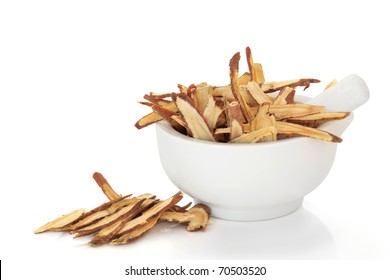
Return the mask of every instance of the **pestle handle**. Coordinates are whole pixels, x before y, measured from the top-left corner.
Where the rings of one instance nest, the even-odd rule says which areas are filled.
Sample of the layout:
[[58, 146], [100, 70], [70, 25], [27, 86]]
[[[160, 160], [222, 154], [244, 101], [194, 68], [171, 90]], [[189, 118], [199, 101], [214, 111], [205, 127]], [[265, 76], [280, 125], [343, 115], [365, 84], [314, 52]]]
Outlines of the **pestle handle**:
[[369, 98], [369, 90], [364, 80], [356, 74], [352, 74], [341, 80], [331, 87], [312, 99], [305, 103], [315, 105], [321, 105], [326, 107], [327, 111], [351, 112], [366, 102]]

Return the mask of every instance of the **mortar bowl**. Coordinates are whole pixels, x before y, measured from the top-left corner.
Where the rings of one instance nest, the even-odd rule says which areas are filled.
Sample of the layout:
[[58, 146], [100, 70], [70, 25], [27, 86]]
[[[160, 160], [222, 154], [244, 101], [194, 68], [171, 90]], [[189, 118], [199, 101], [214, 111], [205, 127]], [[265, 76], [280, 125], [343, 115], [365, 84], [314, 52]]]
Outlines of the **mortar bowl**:
[[[318, 187], [328, 175], [335, 159], [338, 144], [304, 137], [298, 137], [270, 142], [241, 144], [227, 143], [217, 143], [195, 139], [181, 134], [175, 130], [166, 122], [158, 122], [156, 126], [157, 142], [161, 164], [167, 175], [174, 185], [197, 202], [205, 203], [209, 206], [213, 217], [229, 220], [242, 221], [254, 221], [271, 219], [283, 216], [293, 212], [300, 207], [305, 196]], [[340, 136], [353, 119], [353, 113], [345, 119], [331, 122], [326, 124], [326, 130]]]

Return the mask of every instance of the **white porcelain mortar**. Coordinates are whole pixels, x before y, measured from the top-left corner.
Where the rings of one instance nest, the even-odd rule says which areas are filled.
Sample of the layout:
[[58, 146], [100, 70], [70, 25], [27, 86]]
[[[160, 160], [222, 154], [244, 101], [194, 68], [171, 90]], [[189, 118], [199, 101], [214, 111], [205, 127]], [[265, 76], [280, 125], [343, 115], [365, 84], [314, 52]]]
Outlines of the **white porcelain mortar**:
[[[231, 220], [243, 221], [266, 220], [289, 214], [301, 206], [304, 196], [318, 187], [328, 174], [333, 164], [337, 148], [339, 144], [303, 137], [281, 140], [273, 142], [240, 144], [224, 143], [217, 143], [190, 138], [177, 132], [168, 124], [160, 121], [156, 126], [157, 141], [161, 163], [169, 179], [181, 190], [192, 197], [197, 202], [201, 202], [210, 206], [213, 217]], [[323, 104], [332, 109], [332, 96], [339, 93], [338, 88], [346, 91], [345, 95], [350, 94], [356, 95], [357, 103], [349, 102], [343, 110], [348, 112], [353, 110], [368, 100], [368, 88], [357, 75], [351, 75], [334, 86], [328, 102], [323, 100]], [[324, 124], [321, 128], [340, 136], [353, 119], [353, 113], [345, 119]], [[308, 101], [303, 97], [297, 97], [299, 101]], [[352, 87], [347, 86], [352, 83]]]

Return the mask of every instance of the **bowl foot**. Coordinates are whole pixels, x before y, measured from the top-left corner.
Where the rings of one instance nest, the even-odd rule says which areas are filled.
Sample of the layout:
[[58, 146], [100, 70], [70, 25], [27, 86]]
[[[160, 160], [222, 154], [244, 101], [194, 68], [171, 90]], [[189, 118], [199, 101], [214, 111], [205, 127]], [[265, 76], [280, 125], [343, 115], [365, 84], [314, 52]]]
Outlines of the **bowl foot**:
[[[253, 209], [244, 209], [242, 210], [225, 208], [209, 204], [208, 205], [211, 209], [211, 213], [212, 217], [226, 220], [239, 221], [257, 221], [273, 219], [287, 215], [293, 212], [299, 208], [302, 204], [303, 198], [281, 204], [265, 207]], [[202, 201], [194, 200], [197, 203]]]

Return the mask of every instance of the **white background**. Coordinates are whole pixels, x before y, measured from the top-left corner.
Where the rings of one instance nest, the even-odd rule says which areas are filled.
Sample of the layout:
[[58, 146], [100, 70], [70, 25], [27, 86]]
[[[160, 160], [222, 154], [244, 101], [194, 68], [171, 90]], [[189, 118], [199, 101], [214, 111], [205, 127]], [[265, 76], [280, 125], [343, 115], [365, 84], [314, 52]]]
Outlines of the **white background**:
[[[389, 92], [388, 87], [389, 46], [386, 28], [390, 23], [381, 1], [324, 1], [317, 3], [313, 1], [177, 1], [0, 1], [0, 258], [3, 263], [2, 272], [7, 279], [65, 278], [77, 275], [102, 279], [112, 275], [114, 279], [125, 278], [123, 270], [130, 265], [174, 264], [170, 260], [198, 260], [199, 267], [206, 264], [202, 260], [219, 260], [218, 264], [228, 264], [227, 260], [238, 260], [234, 264], [270, 265], [269, 279], [292, 277], [324, 279], [337, 276], [370, 277], [385, 280], [390, 251], [388, 160], [389, 156], [388, 121]], [[290, 216], [265, 222], [241, 223], [215, 220], [206, 232], [188, 233], [182, 227], [163, 224], [133, 244], [120, 247], [105, 246], [96, 249], [87, 247], [88, 238], [75, 240], [66, 234], [51, 233], [34, 236], [33, 230], [55, 217], [82, 207], [90, 209], [106, 200], [92, 178], [93, 171], [101, 171], [120, 194], [152, 192], [162, 199], [175, 193], [176, 189], [165, 176], [159, 162], [153, 126], [139, 131], [132, 125], [149, 110], [136, 103], [146, 93], [153, 91], [174, 91], [178, 82], [187, 85], [204, 81], [214, 85], [229, 84], [228, 61], [236, 51], [244, 52], [247, 45], [251, 47], [256, 62], [262, 62], [266, 80], [278, 80], [308, 77], [322, 79], [322, 83], [307, 90], [307, 96], [316, 96], [333, 78], [340, 79], [352, 73], [360, 75], [368, 84], [371, 94], [369, 102], [355, 111], [354, 121], [343, 136], [333, 168], [321, 186], [306, 197], [303, 207]], [[240, 72], [246, 71], [246, 65], [242, 62]]]

